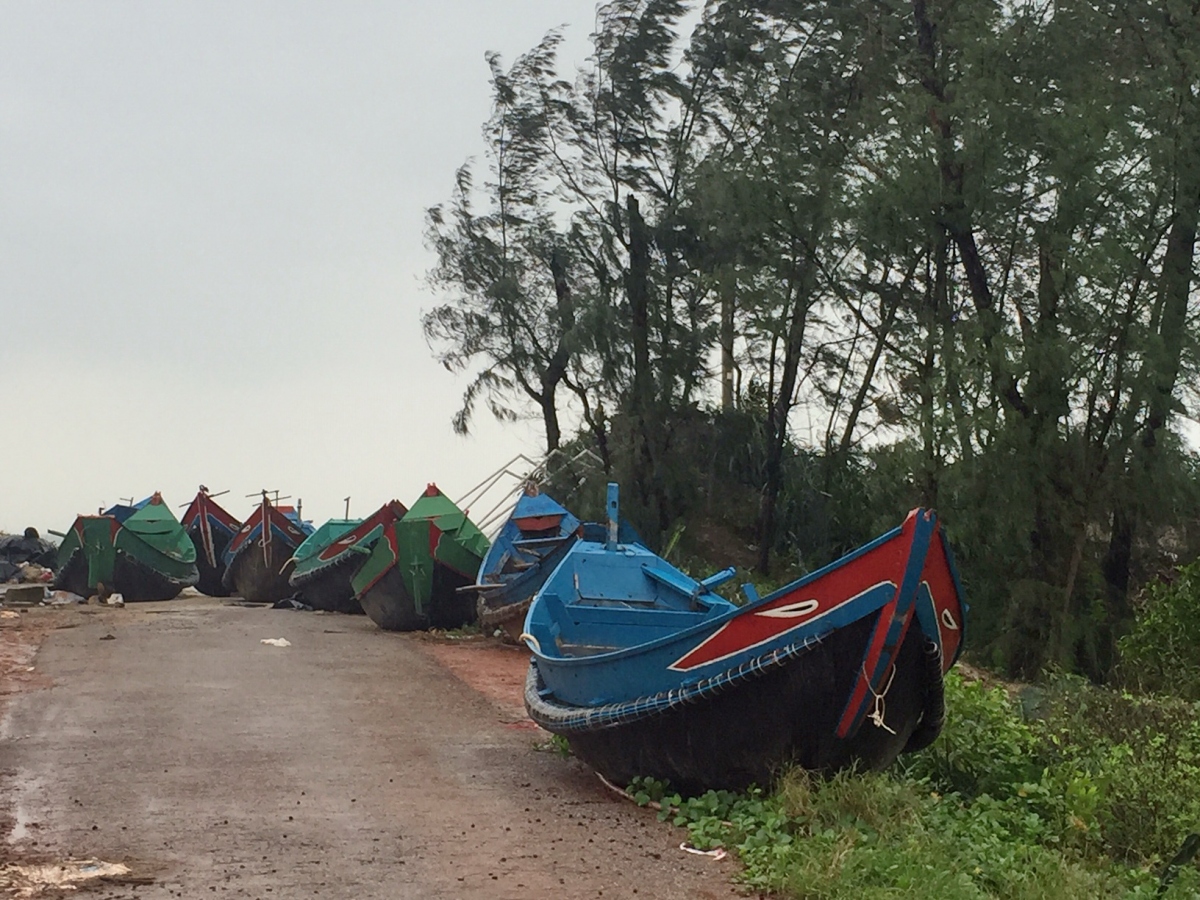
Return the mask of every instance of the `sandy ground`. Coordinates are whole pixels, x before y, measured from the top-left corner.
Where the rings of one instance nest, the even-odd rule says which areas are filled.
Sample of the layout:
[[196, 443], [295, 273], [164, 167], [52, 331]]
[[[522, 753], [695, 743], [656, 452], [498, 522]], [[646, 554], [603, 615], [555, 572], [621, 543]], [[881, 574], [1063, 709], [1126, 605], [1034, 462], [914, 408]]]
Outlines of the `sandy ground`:
[[[168, 603], [113, 609], [32, 610], [0, 620], [0, 812], [0, 863], [90, 857], [127, 864], [133, 870], [124, 883], [95, 884], [87, 896], [142, 898], [194, 897], [467, 898], [720, 898], [745, 896], [729, 884], [734, 864], [682, 853], [683, 833], [609, 794], [583, 765], [538, 748], [546, 737], [524, 718], [520, 698], [526, 654], [488, 641], [448, 641], [380, 632], [367, 618], [256, 609], [191, 596]], [[283, 637], [292, 643], [284, 649], [263, 644], [260, 639]]]

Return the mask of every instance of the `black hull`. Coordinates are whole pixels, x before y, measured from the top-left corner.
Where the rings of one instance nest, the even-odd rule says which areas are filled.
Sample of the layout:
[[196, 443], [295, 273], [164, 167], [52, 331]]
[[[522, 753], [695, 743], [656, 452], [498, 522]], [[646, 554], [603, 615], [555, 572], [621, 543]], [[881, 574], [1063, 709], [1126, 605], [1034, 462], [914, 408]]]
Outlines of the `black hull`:
[[297, 580], [291, 585], [299, 594], [300, 600], [316, 610], [353, 614], [363, 614], [363, 609], [356, 597], [351, 580], [366, 557], [358, 557], [334, 564], [302, 580]]
[[[104, 586], [112, 593], [119, 593], [126, 602], [144, 602], [169, 600], [175, 598], [183, 589], [196, 583], [195, 578], [178, 581], [150, 568], [124, 553], [117, 550], [113, 570], [113, 584]], [[96, 590], [88, 585], [88, 566], [83, 553], [75, 552], [53, 581], [55, 589], [69, 591], [84, 597], [89, 597], [96, 594]]]
[[437, 566], [434, 572], [432, 596], [426, 607], [426, 615], [418, 615], [415, 605], [396, 567], [392, 566], [378, 582], [359, 597], [362, 609], [381, 629], [395, 631], [410, 631], [430, 628], [453, 629], [473, 623], [476, 618], [476, 596], [471, 593], [458, 593], [457, 588], [471, 584], [471, 580], [442, 566]]
[[289, 585], [287, 574], [281, 574], [280, 570], [289, 559], [295, 548], [277, 540], [272, 543], [269, 559], [265, 560], [261, 546], [256, 544], [247, 548], [232, 561], [224, 576], [224, 584], [232, 590], [232, 594], [252, 603], [271, 603], [292, 596], [294, 589]]
[[[664, 711], [583, 731], [561, 729], [576, 756], [619, 786], [628, 785], [636, 775], [665, 780], [684, 794], [695, 795], [710, 789], [744, 790], [752, 784], [766, 786], [793, 764], [821, 774], [854, 767], [861, 771], [884, 769], [901, 753], [929, 745], [941, 729], [943, 709], [941, 659], [935, 646], [913, 625], [904, 642], [883, 708], [885, 729], [872, 722], [869, 714], [853, 737], [843, 741], [836, 736], [837, 725], [856, 678], [865, 645], [876, 620], [873, 616], [838, 630], [792, 660], [695, 702], [675, 705]], [[533, 664], [525, 700], [532, 719], [555, 732], [554, 712], [570, 710], [539, 698], [540, 676]]]
[[213, 538], [215, 556], [217, 560], [217, 566], [209, 566], [199, 529], [189, 529], [188, 533], [196, 549], [199, 579], [196, 585], [197, 589], [206, 595], [214, 597], [230, 597], [231, 591], [223, 582], [225, 567], [221, 559], [232, 535], [220, 536], [214, 533]]

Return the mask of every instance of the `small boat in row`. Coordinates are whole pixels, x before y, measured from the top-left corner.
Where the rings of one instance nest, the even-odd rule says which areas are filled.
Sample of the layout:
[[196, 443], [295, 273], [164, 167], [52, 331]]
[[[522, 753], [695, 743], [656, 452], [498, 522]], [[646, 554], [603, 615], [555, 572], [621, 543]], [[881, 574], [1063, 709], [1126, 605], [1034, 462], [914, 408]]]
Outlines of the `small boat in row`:
[[[519, 643], [524, 629], [524, 620], [534, 596], [579, 539], [603, 541], [604, 525], [597, 523], [584, 523], [554, 499], [541, 492], [537, 483], [529, 482], [481, 562], [475, 584], [468, 589], [478, 592], [477, 610], [478, 622], [486, 635], [500, 629], [513, 643]], [[627, 521], [620, 518], [618, 540], [623, 544], [641, 543], [640, 537]]]
[[577, 756], [616, 784], [627, 784], [637, 775], [666, 780], [685, 794], [767, 784], [788, 764], [825, 772], [853, 766], [863, 770], [884, 768], [901, 753], [926, 747], [938, 735], [944, 719], [943, 676], [961, 651], [966, 609], [949, 546], [934, 513], [915, 509], [899, 527], [824, 568], [761, 598], [746, 584], [746, 605], [738, 606], [716, 594], [715, 587], [734, 576], [732, 568], [697, 582], [639, 544], [619, 541], [617, 488], [610, 484], [608, 533], [602, 541], [577, 540], [537, 594], [526, 617], [522, 638], [533, 653], [525, 691], [526, 711], [541, 727], [565, 737]]
[[120, 593], [127, 602], [174, 599], [184, 587], [195, 585], [199, 580], [195, 546], [158, 492], [137, 504], [115, 506], [97, 515], [78, 516], [58, 549], [58, 570], [54, 584], [55, 589], [69, 591], [84, 597]]
[[353, 519], [331, 519], [314, 532], [296, 551], [292, 559], [293, 566], [289, 579], [290, 586], [297, 591], [302, 602], [318, 610], [351, 613], [363, 613], [352, 583], [353, 577], [370, 556], [373, 548], [387, 526], [402, 518], [408, 512], [402, 503], [392, 500], [365, 520]]
[[403, 631], [430, 628], [457, 628], [471, 623], [476, 617], [475, 596], [458, 589], [471, 585], [489, 545], [488, 540], [467, 515], [434, 485], [430, 484], [422, 495], [402, 517], [386, 524], [365, 561], [352, 577], [351, 583], [363, 611], [382, 629]]
[[181, 523], [187, 532], [196, 550], [199, 578], [196, 588], [204, 594], [215, 597], [229, 596], [231, 590], [222, 582], [225, 569], [224, 554], [229, 543], [242, 528], [242, 524], [215, 501], [205, 486], [201, 485], [197, 494], [183, 515]]
[[536, 484], [530, 483], [526, 487], [481, 562], [474, 587], [478, 593], [477, 612], [479, 624], [487, 635], [500, 628], [515, 642], [523, 631], [525, 616], [533, 597], [581, 534], [582, 522], [549, 495], [542, 494]]
[[284, 567], [302, 543], [313, 531], [311, 524], [304, 522], [295, 508], [275, 506], [264, 490], [259, 506], [229, 542], [223, 555], [225, 570], [222, 577], [223, 586], [249, 603], [272, 603], [292, 594]]

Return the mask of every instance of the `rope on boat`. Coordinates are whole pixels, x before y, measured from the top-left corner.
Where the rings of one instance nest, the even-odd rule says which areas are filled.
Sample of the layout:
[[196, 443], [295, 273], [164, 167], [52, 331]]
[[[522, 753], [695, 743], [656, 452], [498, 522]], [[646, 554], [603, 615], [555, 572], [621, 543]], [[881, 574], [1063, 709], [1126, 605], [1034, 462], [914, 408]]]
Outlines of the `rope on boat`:
[[[876, 726], [894, 735], [898, 733], [885, 723], [886, 707], [886, 697], [894, 680], [896, 672], [896, 667], [893, 663], [887, 683], [881, 693], [875, 691], [868, 679], [867, 686], [874, 698], [874, 708], [868, 717]], [[865, 664], [863, 670], [864, 677], [866, 677]]]
[[519, 641], [526, 643], [536, 653], [541, 654], [540, 642], [538, 640], [535, 636], [527, 632], [523, 632], [519, 637]]

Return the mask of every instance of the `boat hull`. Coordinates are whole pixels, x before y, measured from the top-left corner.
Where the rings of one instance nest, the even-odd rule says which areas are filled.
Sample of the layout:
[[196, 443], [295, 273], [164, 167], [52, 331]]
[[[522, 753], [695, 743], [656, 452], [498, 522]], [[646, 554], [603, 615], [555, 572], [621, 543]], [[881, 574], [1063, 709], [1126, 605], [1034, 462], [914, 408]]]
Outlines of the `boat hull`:
[[478, 622], [485, 635], [500, 631], [507, 640], [513, 643], [519, 643], [523, 628], [525, 618], [532, 600], [532, 593], [523, 600], [494, 605], [489, 605], [487, 597], [481, 595], [478, 599], [476, 613]]
[[410, 631], [431, 628], [453, 629], [471, 624], [476, 618], [476, 598], [468, 593], [459, 593], [458, 588], [471, 584], [471, 579], [444, 566], [439, 565], [434, 567], [431, 596], [424, 606], [424, 612], [420, 612], [397, 567], [391, 566], [384, 575], [358, 597], [363, 611], [382, 629], [394, 631]]
[[232, 594], [250, 603], [272, 603], [290, 596], [294, 593], [285, 574], [281, 574], [281, 569], [290, 557], [293, 547], [284, 545], [280, 542], [274, 542], [265, 557], [261, 547], [254, 547], [232, 559], [224, 576], [224, 581], [232, 590]]
[[214, 532], [212, 536], [214, 556], [217, 561], [216, 565], [211, 565], [204, 550], [203, 538], [198, 528], [189, 528], [188, 533], [197, 549], [197, 559], [196, 563], [199, 574], [199, 579], [196, 585], [197, 589], [206, 595], [214, 597], [228, 597], [232, 592], [223, 583], [225, 568], [222, 558], [232, 534], [221, 534]]
[[292, 579], [292, 587], [298, 591], [301, 601], [317, 610], [350, 614], [362, 614], [364, 610], [356, 597], [351, 582], [353, 576], [362, 562], [362, 556], [339, 561], [304, 579]]
[[824, 774], [851, 767], [861, 771], [887, 768], [901, 752], [927, 746], [940, 730], [943, 716], [941, 656], [936, 646], [914, 630], [900, 647], [894, 676], [880, 708], [882, 726], [869, 719], [847, 740], [836, 737], [837, 723], [859, 672], [844, 661], [861, 659], [875, 623], [875, 616], [833, 632], [780, 665], [763, 665], [757, 673], [702, 695], [666, 705], [661, 710], [623, 715], [613, 708], [611, 717], [594, 716], [591, 727], [579, 727], [578, 714], [588, 711], [549, 700], [535, 660], [526, 687], [526, 706], [535, 723], [566, 738], [576, 756], [620, 787], [640, 775], [667, 781], [676, 789], [691, 796], [712, 789], [743, 790], [753, 784], [766, 786], [791, 765]]
[[[196, 583], [196, 578], [175, 579], [146, 565], [124, 552], [117, 549], [112, 564], [112, 583], [104, 583], [104, 588], [113, 593], [119, 593], [126, 602], [164, 601], [174, 599], [183, 589]], [[98, 594], [99, 585], [89, 584], [89, 566], [84, 553], [76, 551], [67, 561], [60, 570], [54, 582], [55, 589], [69, 591], [85, 598]]]

